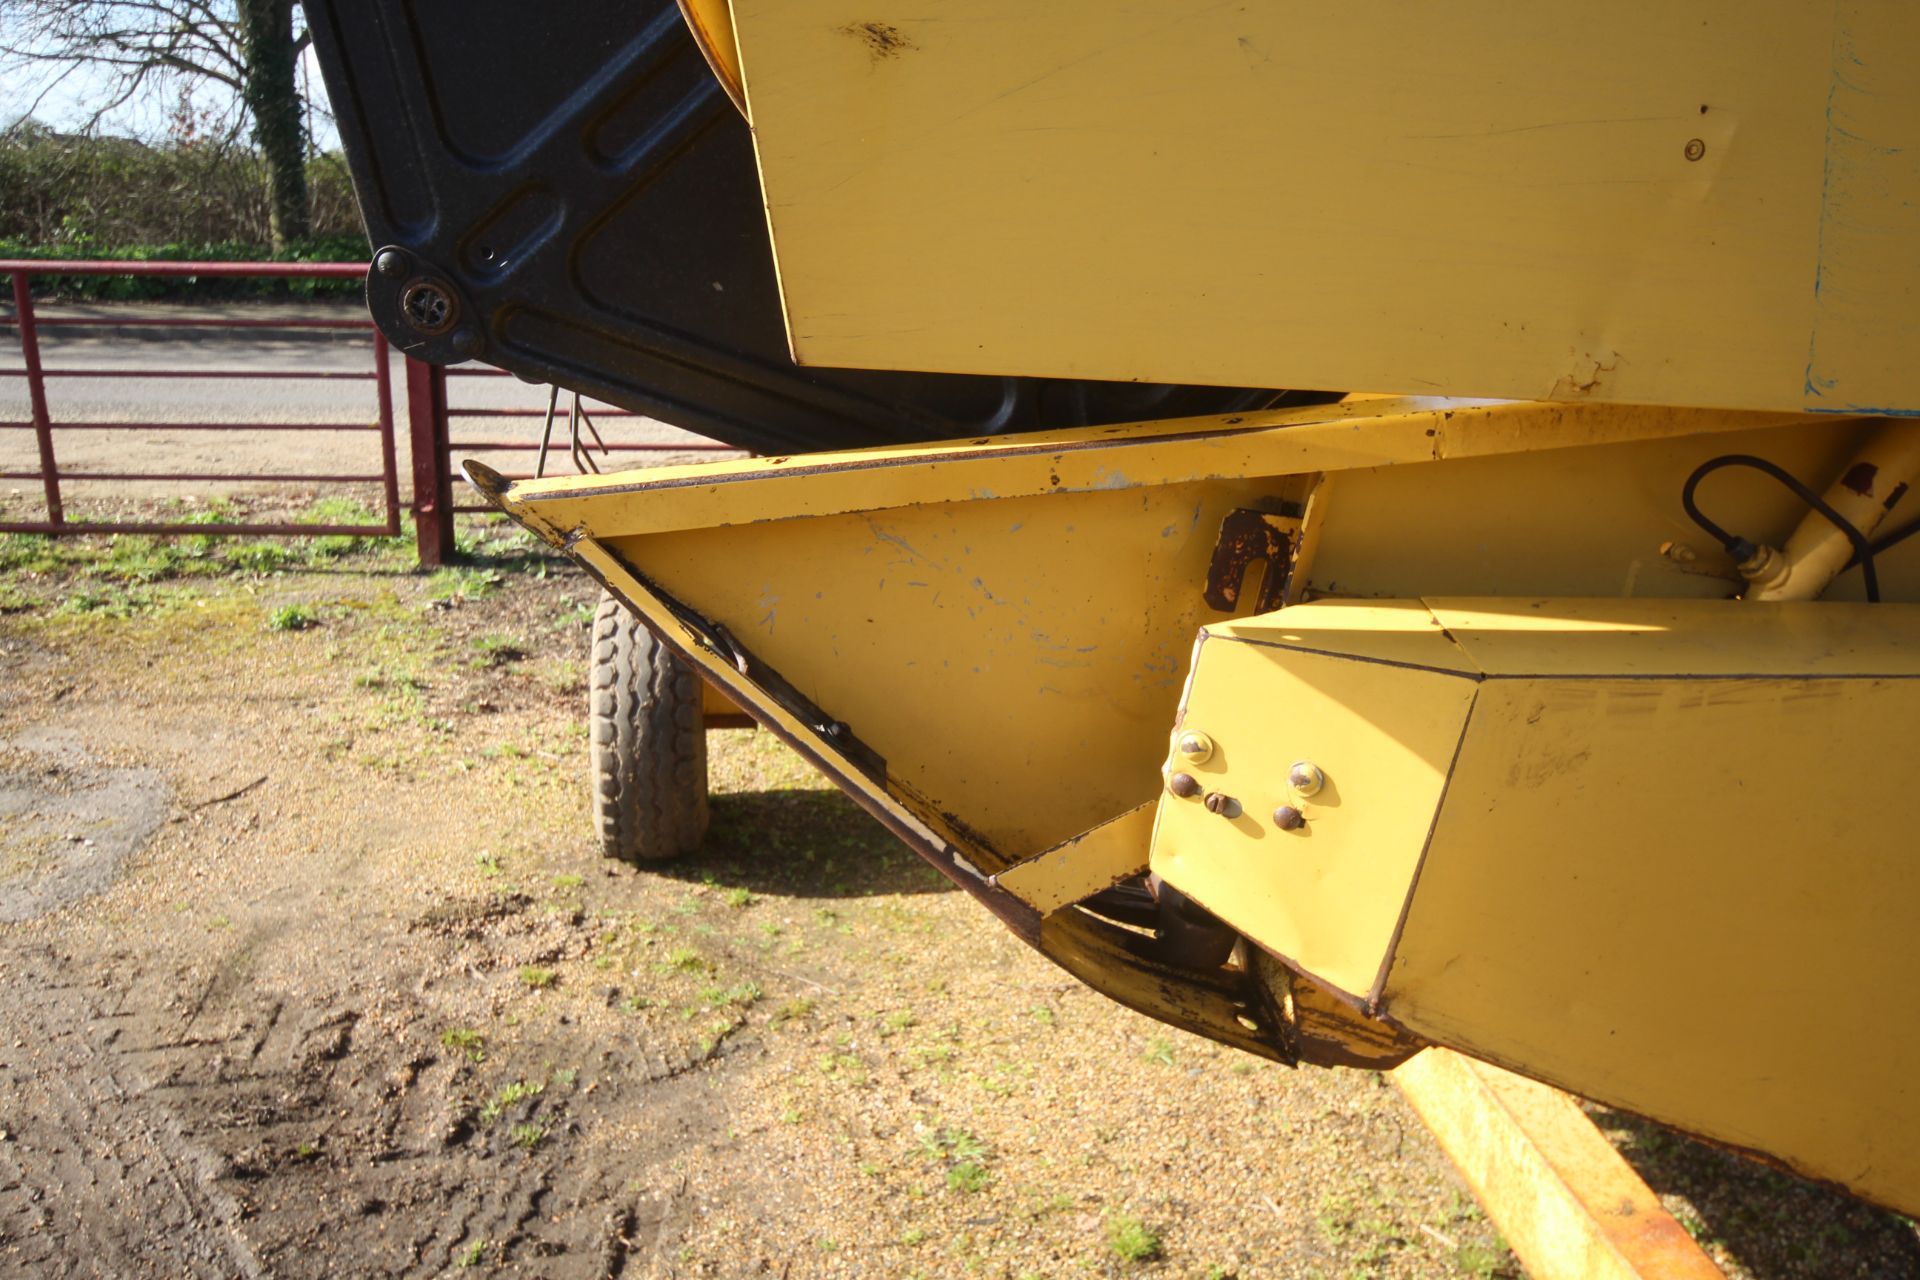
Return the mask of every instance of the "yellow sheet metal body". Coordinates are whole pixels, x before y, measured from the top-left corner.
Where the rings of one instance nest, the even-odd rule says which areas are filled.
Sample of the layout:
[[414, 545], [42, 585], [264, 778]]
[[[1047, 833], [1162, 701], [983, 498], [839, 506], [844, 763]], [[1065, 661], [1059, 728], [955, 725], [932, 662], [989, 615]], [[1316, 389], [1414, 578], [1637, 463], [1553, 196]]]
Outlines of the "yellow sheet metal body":
[[[937, 830], [981, 842], [992, 870], [1060, 843], [1154, 796], [1155, 772], [1197, 627], [1227, 616], [1206, 606], [1200, 590], [1224, 515], [1237, 508], [1300, 506], [1315, 473], [1359, 477], [1416, 463], [1437, 482], [1475, 458], [1534, 455], [1536, 479], [1508, 497], [1474, 489], [1479, 503], [1564, 522], [1567, 492], [1552, 476], [1644, 488], [1643, 466], [1670, 468], [1657, 521], [1613, 513], [1607, 560], [1586, 546], [1535, 548], [1529, 562], [1617, 583], [1673, 529], [1679, 479], [1696, 458], [1731, 449], [1795, 450], [1802, 439], [1845, 442], [1856, 428], [1820, 419], [1608, 407], [1375, 400], [1275, 413], [784, 459], [755, 459], [593, 478], [555, 478], [512, 485], [510, 510], [560, 543], [581, 529], [639, 567], [664, 594], [690, 602], [857, 734], [887, 762], [890, 784]], [[1671, 571], [1645, 574], [1647, 593], [1727, 594], [1725, 580]], [[1488, 553], [1479, 590], [1498, 590], [1516, 556]], [[1748, 489], [1728, 509], [1779, 504], [1778, 492]], [[1406, 543], [1449, 542], [1444, 529], [1404, 525]], [[1791, 500], [1765, 528], [1792, 525]]]
[[[1208, 790], [1236, 796], [1246, 811], [1231, 823], [1193, 798], [1162, 797], [1151, 866], [1238, 929], [1379, 1016], [1424, 1038], [1785, 1163], [1893, 1206], [1920, 1203], [1920, 1088], [1912, 1078], [1915, 1001], [1905, 978], [1920, 970], [1920, 936], [1910, 926], [1920, 875], [1908, 837], [1920, 815], [1906, 740], [1920, 712], [1920, 606], [1503, 598], [1310, 604], [1204, 629], [1182, 713], [1183, 728], [1206, 731], [1220, 749], [1201, 769]], [[1292, 792], [1287, 770], [1302, 759], [1323, 769], [1327, 785], [1311, 797]], [[1304, 827], [1283, 831], [1272, 815], [1284, 803], [1305, 814]]]
[[[1721, 617], [1849, 619], [1852, 606], [1819, 603], [1792, 615], [1734, 602], [1730, 563], [1679, 512], [1680, 481], [1705, 458], [1736, 451], [1780, 459], [1817, 488], [1837, 477], [1871, 423], [1825, 417], [1572, 405], [1374, 399], [1291, 411], [515, 483], [475, 472], [497, 504], [601, 576], [734, 701], [801, 751], [1035, 945], [1100, 990], [1178, 1026], [1278, 1057], [1291, 1050], [1247, 973], [1160, 964], [1132, 933], [1095, 923], [1067, 900], [1147, 861], [1139, 820], [1111, 821], [1156, 797], [1197, 629], [1207, 628], [1200, 671], [1223, 647], [1262, 652], [1222, 686], [1196, 679], [1222, 777], [1255, 767], [1238, 820], [1193, 810], [1206, 840], [1153, 851], [1166, 878], [1361, 1006], [1377, 995], [1400, 1026], [1724, 1140], [1755, 1147], [1909, 1209], [1920, 1202], [1908, 1168], [1847, 1126], [1869, 1110], [1908, 1107], [1894, 1070], [1796, 1040], [1779, 991], [1828, 1017], [1876, 974], [1909, 971], [1914, 958], [1874, 915], [1838, 924], [1847, 896], [1880, 875], [1871, 911], [1911, 898], [1884, 837], [1908, 816], [1834, 798], [1883, 793], [1906, 803], [1893, 714], [1870, 705], [1875, 690], [1818, 629], [1757, 639], [1658, 613], [1686, 605]], [[1339, 638], [1276, 664], [1282, 648], [1222, 640], [1234, 623], [1204, 600], [1225, 515], [1252, 510], [1290, 531], [1297, 550], [1287, 591], [1356, 597], [1278, 614], [1287, 624], [1340, 608]], [[1634, 629], [1615, 635], [1597, 614], [1584, 629], [1659, 658], [1641, 681], [1619, 650], [1593, 651], [1559, 605], [1544, 639], [1370, 596], [1432, 597], [1426, 583], [1456, 594], [1617, 596]], [[1804, 513], [1786, 489], [1748, 476], [1702, 491], [1715, 516], [1754, 538], [1783, 539]], [[1244, 831], [1283, 801], [1287, 765], [1319, 753], [1329, 779], [1300, 838]], [[1545, 681], [1597, 752], [1584, 763], [1574, 740], [1528, 738], [1563, 723], [1558, 701], [1533, 725], [1530, 706], [1491, 710], [1530, 681]], [[1660, 948], [1706, 912], [1705, 937], [1733, 936], [1708, 1006], [1697, 970], [1715, 958]], [[1820, 1098], [1819, 1132], [1750, 1113], [1784, 1105], [1788, 1073]], [[1677, 1045], [1596, 1043], [1616, 1011]], [[1842, 877], [1802, 900], [1811, 881], [1752, 886], [1745, 862], [1761, 855], [1780, 875]], [[1881, 574], [1888, 600], [1920, 601], [1920, 577], [1895, 556]], [[1460, 900], [1395, 928], [1414, 883]], [[1610, 830], [1582, 815], [1599, 776], [1626, 815]], [[1550, 881], [1553, 870], [1591, 864], [1593, 885]], [[1651, 781], [1639, 791], [1618, 754], [1632, 747]], [[1463, 723], [1513, 735], [1461, 745]], [[1490, 838], [1478, 818], [1511, 815], [1517, 827]], [[1422, 958], [1380, 985], [1388, 954]], [[1800, 672], [1778, 660], [1801, 651], [1829, 655]], [[1606, 929], [1640, 944], [1615, 964]], [[1517, 753], [1547, 772], [1541, 781], [1500, 761]], [[1835, 763], [1801, 769], [1796, 754], [1811, 745]], [[1480, 817], [1448, 806], [1477, 785]], [[1347, 851], [1301, 878], [1302, 858]], [[1407, 1043], [1377, 1023], [1381, 1053]], [[1434, 977], [1475, 972], [1470, 992]], [[1703, 896], [1683, 909], [1664, 882]], [[1537, 986], [1494, 994], [1499, 975]], [[1892, 627], [1902, 607], [1866, 613]], [[1323, 1038], [1341, 1027], [1316, 1006]]]
[[906, 11], [857, 13], [825, 0], [733, 0], [731, 6], [794, 354], [802, 364], [1826, 411], [1920, 411], [1920, 307], [1920, 8], [1899, 0], [1788, 1], [1638, 0], [1607, 6], [1388, 3], [1368, 4], [931, 0]]

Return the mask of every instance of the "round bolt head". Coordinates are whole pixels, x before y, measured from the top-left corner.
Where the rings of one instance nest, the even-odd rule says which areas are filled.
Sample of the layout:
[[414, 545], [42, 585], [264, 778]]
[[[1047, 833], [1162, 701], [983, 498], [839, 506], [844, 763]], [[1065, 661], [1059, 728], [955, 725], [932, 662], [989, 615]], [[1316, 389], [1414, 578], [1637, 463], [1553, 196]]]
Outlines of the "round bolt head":
[[1282, 830], [1289, 831], [1297, 830], [1304, 826], [1306, 819], [1299, 809], [1290, 805], [1282, 805], [1274, 811], [1273, 818], [1275, 825]]
[[464, 326], [454, 331], [449, 340], [452, 348], [457, 355], [467, 359], [472, 359], [481, 353], [484, 344], [478, 332], [469, 326]]
[[1182, 756], [1195, 763], [1203, 763], [1211, 757], [1214, 751], [1214, 743], [1204, 732], [1190, 731], [1181, 733], [1176, 747]]
[[1683, 149], [1684, 158], [1691, 162], [1698, 161], [1704, 157], [1706, 150], [1706, 145], [1703, 139], [1695, 138], [1688, 141]]
[[458, 318], [458, 307], [454, 298], [442, 284], [432, 280], [418, 280], [407, 286], [401, 295], [400, 306], [402, 316], [411, 328], [426, 336], [436, 336], [452, 328]]
[[1168, 779], [1167, 788], [1170, 793], [1180, 798], [1190, 798], [1199, 793], [1202, 787], [1193, 777], [1185, 773], [1174, 773]]
[[380, 251], [374, 260], [375, 270], [381, 275], [388, 278], [400, 278], [406, 275], [410, 268], [410, 262], [407, 255], [399, 249], [388, 248]]
[[1324, 775], [1316, 765], [1307, 761], [1300, 761], [1291, 766], [1288, 776], [1289, 784], [1296, 793], [1303, 797], [1311, 797], [1320, 791], [1324, 784]]
[[1239, 817], [1243, 810], [1239, 801], [1233, 797], [1219, 792], [1207, 794], [1203, 802], [1207, 810], [1230, 820]]

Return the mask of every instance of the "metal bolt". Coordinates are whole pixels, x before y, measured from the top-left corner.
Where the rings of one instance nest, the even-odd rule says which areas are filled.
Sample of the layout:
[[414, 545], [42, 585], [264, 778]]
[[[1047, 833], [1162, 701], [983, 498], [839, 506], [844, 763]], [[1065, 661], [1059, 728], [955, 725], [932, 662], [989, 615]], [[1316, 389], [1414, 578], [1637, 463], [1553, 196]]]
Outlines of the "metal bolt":
[[403, 292], [400, 303], [401, 312], [407, 323], [419, 333], [429, 336], [440, 334], [451, 328], [458, 317], [458, 307], [452, 295], [440, 283], [430, 280], [421, 280], [409, 285]]
[[1191, 776], [1185, 773], [1174, 773], [1168, 779], [1167, 788], [1170, 793], [1180, 798], [1190, 798], [1200, 792], [1201, 784]]
[[1182, 733], [1178, 741], [1178, 752], [1195, 763], [1203, 763], [1211, 757], [1214, 751], [1214, 744], [1207, 734], [1197, 731]]
[[1685, 144], [1684, 151], [1685, 158], [1691, 162], [1702, 159], [1706, 150], [1706, 145], [1702, 139], [1695, 138], [1690, 140]]
[[1240, 816], [1243, 810], [1238, 800], [1223, 793], [1215, 792], [1207, 795], [1203, 802], [1208, 811], [1231, 820]]
[[481, 352], [483, 345], [480, 334], [470, 326], [464, 326], [454, 332], [449, 341], [454, 352], [463, 358], [472, 359]]
[[1299, 761], [1292, 765], [1288, 775], [1289, 784], [1298, 795], [1304, 798], [1313, 796], [1321, 790], [1324, 784], [1324, 774], [1317, 766], [1308, 761]]
[[1301, 828], [1305, 823], [1305, 817], [1299, 809], [1290, 805], [1284, 805], [1279, 807], [1274, 811], [1273, 818], [1275, 825], [1282, 830], [1291, 831]]
[[374, 260], [374, 267], [379, 274], [388, 278], [399, 278], [406, 275], [411, 265], [407, 255], [398, 249], [388, 248], [380, 251]]

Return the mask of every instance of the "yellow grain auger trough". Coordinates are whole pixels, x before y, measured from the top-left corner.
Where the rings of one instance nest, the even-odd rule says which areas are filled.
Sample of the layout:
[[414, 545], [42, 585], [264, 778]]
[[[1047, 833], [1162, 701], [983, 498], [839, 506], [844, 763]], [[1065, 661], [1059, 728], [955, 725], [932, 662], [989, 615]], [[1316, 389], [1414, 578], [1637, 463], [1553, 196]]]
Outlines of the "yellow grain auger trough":
[[[1821, 6], [1688, 0], [1608, 6], [935, 2], [895, 12], [821, 0], [687, 0], [691, 30], [664, 4], [605, 65], [493, 130], [475, 125], [419, 178], [382, 164], [388, 122], [346, 121], [370, 218], [396, 258], [373, 274], [369, 299], [396, 342], [434, 358], [480, 357], [701, 427], [765, 456], [710, 465], [512, 483], [477, 465], [468, 476], [500, 509], [583, 565], [682, 661], [796, 749], [1020, 937], [1086, 983], [1154, 1018], [1285, 1063], [1390, 1067], [1433, 1045], [1656, 1119], [1910, 1213], [1920, 1209], [1920, 841], [1920, 555], [1898, 545], [1920, 520], [1920, 8], [1890, 0]], [[779, 310], [722, 321], [743, 256], [777, 284]], [[322, 46], [340, 102], [362, 38], [344, 0]], [[754, 167], [692, 188], [683, 157], [723, 136]], [[423, 287], [453, 303], [448, 328], [416, 322]], [[654, 853], [689, 832], [663, 799]]]

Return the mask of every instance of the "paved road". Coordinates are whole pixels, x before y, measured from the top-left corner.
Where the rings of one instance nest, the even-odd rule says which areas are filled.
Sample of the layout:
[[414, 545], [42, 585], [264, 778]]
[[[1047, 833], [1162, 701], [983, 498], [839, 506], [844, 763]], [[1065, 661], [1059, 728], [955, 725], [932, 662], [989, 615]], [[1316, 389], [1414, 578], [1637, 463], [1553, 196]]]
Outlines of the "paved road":
[[[217, 377], [220, 371], [372, 374], [374, 365], [370, 331], [132, 327], [114, 323], [129, 318], [199, 318], [232, 315], [233, 309], [151, 305], [123, 306], [47, 305], [40, 316], [94, 321], [84, 327], [50, 326], [41, 333], [42, 360], [49, 371], [80, 370], [84, 375], [48, 379], [50, 417], [60, 423], [130, 423], [126, 429], [58, 428], [54, 440], [61, 473], [379, 474], [379, 436], [371, 430], [220, 432], [168, 429], [168, 423], [328, 423], [365, 427], [378, 421], [375, 384], [371, 377], [280, 380]], [[530, 416], [454, 418], [455, 441], [530, 442], [536, 440], [549, 391], [479, 366], [464, 366], [449, 382], [452, 409], [520, 410]], [[16, 474], [39, 470], [25, 379], [11, 375], [0, 379], [0, 471], [0, 497], [30, 498], [40, 486]], [[591, 400], [587, 403], [608, 442], [700, 443], [699, 437], [651, 419], [615, 417]], [[112, 486], [113, 495], [149, 498], [236, 490], [234, 485], [148, 482]], [[402, 492], [406, 494], [408, 470], [403, 361], [390, 361]], [[252, 306], [244, 314], [257, 318], [360, 317], [355, 306]], [[609, 468], [711, 458], [698, 452], [616, 454]], [[480, 456], [502, 471], [531, 470], [533, 453], [488, 451]], [[0, 328], [0, 367], [19, 369], [22, 359], [11, 328]], [[215, 375], [150, 377], [83, 376], [142, 370]], [[107, 484], [74, 481], [74, 495], [106, 494]], [[563, 443], [551, 467], [571, 471]]]

